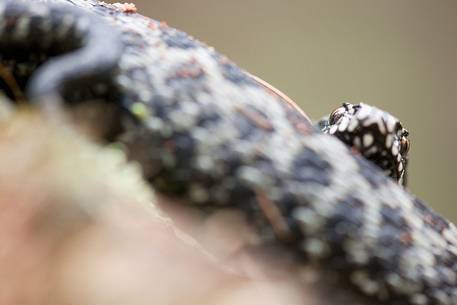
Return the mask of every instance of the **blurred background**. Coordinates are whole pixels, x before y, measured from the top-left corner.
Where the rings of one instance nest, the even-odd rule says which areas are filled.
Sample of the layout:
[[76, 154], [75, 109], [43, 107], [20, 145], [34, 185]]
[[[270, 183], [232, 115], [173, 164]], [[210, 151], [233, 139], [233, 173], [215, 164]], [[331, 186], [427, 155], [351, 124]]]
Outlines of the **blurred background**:
[[140, 13], [166, 22], [170, 25], [185, 31], [214, 47], [247, 70], [274, 85], [297, 102], [313, 119], [317, 119], [339, 105], [342, 101], [365, 102], [387, 110], [399, 117], [411, 133], [410, 189], [433, 206], [436, 210], [457, 222], [457, 188], [455, 176], [457, 172], [457, 147], [455, 122], [457, 91], [457, 2], [453, 0], [430, 1], [426, 0], [379, 1], [355, 0], [275, 0], [134, 0]]

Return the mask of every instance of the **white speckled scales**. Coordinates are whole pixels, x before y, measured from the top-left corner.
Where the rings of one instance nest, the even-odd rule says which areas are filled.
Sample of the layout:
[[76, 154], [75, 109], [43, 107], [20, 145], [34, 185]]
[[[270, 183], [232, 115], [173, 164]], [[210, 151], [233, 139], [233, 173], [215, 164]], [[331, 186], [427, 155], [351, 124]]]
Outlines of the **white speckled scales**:
[[[70, 20], [74, 12], [56, 4], [64, 4], [79, 7], [79, 14], [93, 14], [86, 27], [69, 25], [82, 40], [81, 47], [87, 52], [71, 57], [71, 50], [66, 50], [59, 59], [72, 68], [71, 91], [66, 82], [66, 74], [62, 74], [63, 86], [48, 94], [79, 101], [87, 93], [118, 103], [123, 112], [124, 131], [119, 137], [130, 149], [132, 156], [140, 161], [149, 180], [159, 187], [182, 194], [199, 204], [232, 204], [246, 210], [259, 226], [262, 234], [273, 233], [280, 240], [291, 245], [299, 252], [322, 262], [346, 275], [363, 293], [390, 302], [417, 304], [457, 304], [457, 230], [454, 225], [439, 216], [361, 157], [355, 156], [338, 139], [313, 130], [307, 118], [274, 91], [270, 90], [212, 49], [181, 32], [133, 12], [94, 0], [30, 0], [26, 2], [16, 1], [0, 1], [0, 42], [4, 43], [16, 28], [28, 23], [27, 18], [51, 18], [56, 26]], [[78, 64], [84, 62], [94, 44], [84, 43], [92, 31], [92, 22], [97, 22], [119, 34], [100, 47], [104, 50], [121, 48], [116, 65], [97, 76], [95, 83], [78, 81]], [[24, 42], [8, 46], [14, 49], [28, 49], [27, 40], [30, 35], [25, 27], [15, 41]], [[24, 12], [5, 26], [12, 7], [23, 7]], [[50, 27], [48, 33], [43, 31], [44, 38], [56, 35], [57, 28]], [[61, 73], [52, 63], [44, 66], [52, 72]], [[33, 85], [42, 88], [38, 78]]]

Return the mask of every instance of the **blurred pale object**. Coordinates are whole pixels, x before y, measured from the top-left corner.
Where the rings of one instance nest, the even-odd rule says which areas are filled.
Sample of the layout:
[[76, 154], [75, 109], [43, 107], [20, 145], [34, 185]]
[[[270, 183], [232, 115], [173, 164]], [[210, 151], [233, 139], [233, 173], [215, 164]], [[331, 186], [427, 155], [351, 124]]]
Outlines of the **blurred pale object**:
[[[154, 197], [135, 166], [127, 164], [120, 152], [101, 148], [89, 143], [68, 126], [61, 123], [47, 123], [35, 114], [19, 114], [11, 119], [2, 121], [0, 131], [0, 236], [2, 243], [0, 250], [0, 304], [217, 304], [247, 304], [252, 300], [266, 304], [301, 304], [300, 292], [287, 275], [271, 278], [260, 272], [251, 277], [249, 270], [258, 269], [253, 262], [237, 259], [230, 261], [229, 253], [241, 248], [243, 241], [237, 241], [237, 234], [225, 233], [219, 223], [227, 223], [225, 216], [219, 216], [200, 225], [197, 217], [187, 216], [185, 227], [194, 232], [214, 232], [199, 236], [210, 248], [219, 249], [219, 257], [210, 255], [190, 237], [178, 230], [170, 220], [162, 216], [154, 204]], [[218, 246], [224, 236], [230, 236], [232, 247]], [[239, 216], [229, 213], [229, 220]]]

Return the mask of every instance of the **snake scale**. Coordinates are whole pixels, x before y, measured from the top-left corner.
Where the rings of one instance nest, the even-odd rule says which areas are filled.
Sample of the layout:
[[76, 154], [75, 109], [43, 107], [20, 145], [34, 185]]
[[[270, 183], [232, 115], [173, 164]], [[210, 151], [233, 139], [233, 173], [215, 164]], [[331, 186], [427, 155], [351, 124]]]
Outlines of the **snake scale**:
[[[278, 239], [296, 252], [325, 264], [343, 274], [363, 293], [391, 304], [457, 304], [457, 229], [453, 224], [435, 213], [421, 201], [402, 187], [408, 145], [406, 131], [391, 116], [371, 106], [345, 104], [334, 112], [321, 126], [328, 134], [348, 130], [366, 133], [351, 139], [352, 146], [372, 155], [384, 172], [336, 138], [313, 127], [306, 116], [281, 93], [241, 69], [211, 48], [180, 31], [136, 13], [132, 5], [108, 4], [95, 0], [1, 0], [0, 5], [0, 63], [9, 69], [20, 86], [26, 89], [27, 100], [41, 105], [103, 99], [119, 107], [122, 129], [117, 135], [143, 167], [145, 175], [154, 185], [185, 196], [195, 204], [221, 206], [234, 205], [246, 211], [263, 235]], [[375, 125], [385, 133], [391, 133], [380, 142], [389, 149], [384, 151], [371, 148], [381, 135], [375, 134]], [[15, 97], [6, 84], [1, 85], [8, 95]], [[360, 120], [370, 128], [361, 129]], [[348, 134], [342, 134], [342, 140], [349, 140]]]

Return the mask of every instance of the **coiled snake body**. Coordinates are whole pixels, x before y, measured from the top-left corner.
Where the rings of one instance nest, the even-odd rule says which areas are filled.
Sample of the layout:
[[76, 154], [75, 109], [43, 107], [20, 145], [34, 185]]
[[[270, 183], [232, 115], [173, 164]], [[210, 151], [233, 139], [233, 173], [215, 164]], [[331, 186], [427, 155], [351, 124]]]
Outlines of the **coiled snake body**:
[[335, 135], [375, 161], [392, 178], [337, 139], [314, 128], [305, 115], [276, 90], [242, 70], [212, 49], [182, 32], [135, 13], [130, 5], [112, 5], [94, 0], [1, 0], [0, 5], [0, 47], [1, 63], [9, 68], [21, 86], [27, 87], [27, 99], [40, 104], [51, 101], [70, 102], [102, 98], [117, 105], [121, 112], [123, 128], [117, 136], [143, 166], [146, 177], [157, 186], [185, 195], [196, 204], [235, 205], [245, 210], [256, 223], [264, 236], [271, 235], [297, 251], [346, 273], [353, 284], [366, 294], [391, 302], [418, 304], [457, 304], [457, 230], [455, 226], [435, 213], [395, 181], [403, 182], [408, 144], [406, 131], [393, 117], [373, 107], [345, 104], [320, 125], [324, 130]]

